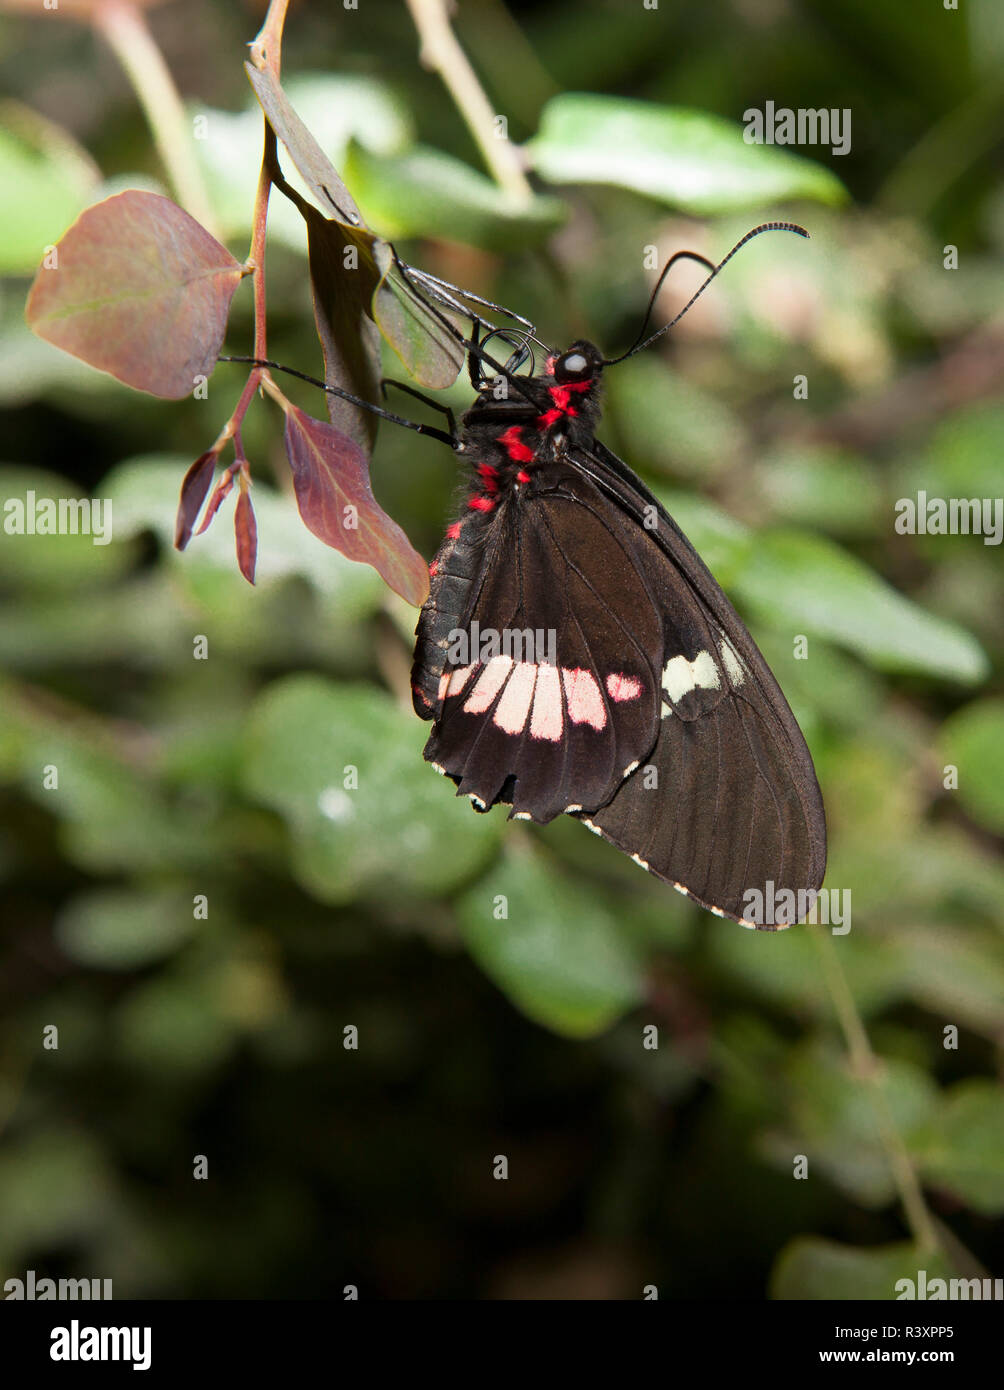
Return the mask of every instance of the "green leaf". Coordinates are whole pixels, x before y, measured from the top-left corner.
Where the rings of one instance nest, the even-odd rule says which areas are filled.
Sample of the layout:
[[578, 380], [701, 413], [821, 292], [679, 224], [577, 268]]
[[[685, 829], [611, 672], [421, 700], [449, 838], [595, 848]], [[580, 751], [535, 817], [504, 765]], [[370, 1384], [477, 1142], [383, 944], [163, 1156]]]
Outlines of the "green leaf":
[[713, 478], [733, 465], [744, 442], [744, 433], [736, 415], [719, 398], [666, 368], [665, 364], [654, 356], [642, 355], [620, 365], [616, 372], [610, 373], [607, 388], [628, 459], [644, 460], [646, 470], [662, 469], [685, 478]]
[[506, 253], [542, 244], [562, 223], [568, 213], [565, 205], [558, 199], [536, 196], [529, 201], [515, 199], [478, 171], [447, 154], [419, 145], [400, 155], [381, 156], [354, 144], [349, 149], [344, 166], [346, 180], [372, 220], [390, 239], [433, 237]]
[[[374, 254], [381, 271], [381, 278], [373, 297], [372, 309], [375, 322], [410, 374], [419, 385], [433, 389], [446, 389], [455, 382], [465, 359], [465, 350], [433, 310], [413, 293], [394, 263], [392, 251], [388, 243], [376, 243]], [[447, 316], [448, 321], [460, 327], [455, 317]]]
[[[830, 1017], [831, 1001], [819, 968], [819, 953], [809, 933], [831, 930], [827, 926], [802, 924], [780, 934], [723, 930], [712, 933], [707, 944], [709, 955], [721, 971], [741, 982], [741, 988], [798, 1013], [808, 1009], [819, 1018]], [[874, 937], [863, 941], [854, 931], [838, 939], [838, 949], [859, 1010], [867, 1016], [902, 998], [907, 991], [903, 981], [903, 959], [900, 949]]]
[[[19, 590], [72, 593], [94, 588], [121, 574], [134, 560], [133, 548], [114, 543], [117, 521], [114, 509], [106, 506], [107, 492], [100, 486], [96, 492], [96, 508], [78, 508], [69, 504], [80, 496], [79, 484], [58, 475], [34, 469], [0, 466], [0, 581]], [[40, 534], [37, 529], [41, 508], [49, 499], [56, 503], [56, 517], [61, 500], [66, 507], [64, 523], [77, 526], [77, 533]], [[35, 534], [30, 534], [30, 523], [36, 526]]]
[[136, 1067], [147, 1069], [157, 1077], [167, 1074], [196, 1075], [213, 1070], [228, 1054], [236, 1040], [237, 1026], [221, 1005], [219, 979], [212, 976], [195, 978], [187, 974], [158, 975], [126, 994], [114, 1015], [113, 1024], [117, 1049]]
[[856, 537], [874, 532], [882, 496], [872, 464], [856, 454], [829, 446], [802, 444], [781, 449], [759, 460], [749, 479], [750, 500], [767, 506], [776, 520]]
[[55, 935], [65, 954], [82, 965], [105, 970], [129, 970], [141, 967], [172, 954], [191, 933], [195, 925], [192, 897], [175, 888], [153, 888], [140, 891], [133, 889], [103, 889], [76, 896], [56, 920]]
[[941, 1107], [922, 1134], [914, 1137], [910, 1147], [926, 1182], [945, 1188], [975, 1211], [986, 1216], [1000, 1216], [1004, 1211], [1004, 1094], [997, 1083], [982, 1079], [970, 1079], [952, 1088], [943, 1099]]
[[[1002, 1000], [1004, 996], [1004, 957], [1000, 936], [989, 931], [965, 930], [941, 923], [935, 928], [918, 927], [915, 920], [893, 934], [902, 966], [902, 984], [914, 1000], [941, 1019], [982, 1031], [990, 1038], [995, 1038], [999, 1030]], [[934, 885], [933, 892], [944, 898], [953, 888]], [[961, 868], [955, 856], [956, 874]]]
[[101, 728], [98, 737], [92, 719], [69, 720], [61, 709], [30, 706], [15, 688], [0, 687], [0, 720], [11, 743], [4, 761], [27, 795], [61, 823], [61, 849], [68, 860], [91, 871], [102, 873], [204, 864], [210, 852], [192, 816], [174, 809], [148, 769], [134, 766], [135, 752]]
[[475, 816], [466, 800], [458, 800], [420, 755], [427, 730], [377, 687], [340, 685], [304, 675], [271, 684], [250, 711], [244, 781], [249, 792], [284, 817], [292, 838], [295, 874], [309, 891], [324, 901], [338, 903], [391, 886], [399, 893], [449, 892], [484, 867], [502, 830], [503, 817]]
[[[994, 498], [1000, 495], [1000, 457], [1004, 447], [1004, 406], [996, 403], [983, 403], [958, 410], [938, 424], [924, 453], [899, 470], [898, 483], [908, 492], [926, 491], [928, 497], [959, 498]], [[974, 539], [971, 544], [982, 545], [982, 540]], [[946, 539], [935, 536], [932, 543]]]
[[[226, 526], [215, 525], [203, 535], [193, 539], [183, 556], [172, 550], [179, 488], [191, 460], [167, 455], [153, 455], [128, 460], [117, 466], [103, 481], [101, 492], [112, 500], [116, 538], [124, 540], [150, 529], [158, 536], [170, 567], [199, 582], [233, 575], [233, 537]], [[259, 592], [299, 574], [321, 593], [337, 598], [340, 608], [349, 615], [366, 615], [379, 607], [385, 588], [376, 573], [335, 553], [306, 530], [293, 498], [256, 481], [253, 491], [260, 540], [256, 584]]]
[[759, 535], [748, 562], [733, 582], [738, 596], [777, 627], [786, 620], [796, 634], [815, 634], [848, 647], [882, 670], [915, 672], [970, 684], [985, 678], [988, 660], [976, 640], [960, 626], [931, 614], [898, 593], [863, 563], [823, 537], [778, 530]]
[[0, 273], [14, 275], [34, 273], [47, 246], [54, 242], [61, 229], [74, 219], [93, 197], [101, 178], [89, 156], [59, 127], [29, 108], [12, 101], [0, 103], [0, 185], [10, 193], [5, 200], [3, 236], [0, 240]]
[[[614, 916], [596, 893], [574, 883], [535, 854], [525, 850], [508, 856], [457, 903], [462, 932], [472, 956], [518, 1008], [536, 1021], [568, 1037], [588, 1037], [602, 1032], [642, 997], [643, 975], [635, 952]], [[496, 916], [504, 901], [506, 918]]]
[[95, 1236], [110, 1221], [121, 1198], [107, 1162], [95, 1140], [86, 1132], [67, 1126], [54, 1126], [43, 1121], [29, 1132], [9, 1135], [0, 1156], [0, 1192], [3, 1196], [3, 1220], [0, 1224], [0, 1255], [6, 1255], [5, 1265], [12, 1270], [21, 1265], [20, 1254], [58, 1246], [71, 1246]]
[[[411, 136], [410, 118], [405, 104], [377, 79], [357, 73], [330, 73], [291, 78], [284, 87], [287, 98], [336, 169], [341, 166], [349, 140], [357, 140], [378, 153], [391, 154], [403, 148]], [[212, 196], [214, 208], [229, 235], [250, 232], [262, 147], [262, 110], [255, 100], [239, 114], [188, 103], [189, 119], [205, 119], [207, 138], [194, 142]], [[303, 249], [302, 223], [296, 211], [283, 198], [273, 197], [269, 210], [268, 230], [270, 242], [275, 236], [298, 251]], [[306, 191], [294, 165], [283, 160], [285, 176], [290, 183]]]
[[776, 201], [804, 198], [835, 204], [847, 198], [843, 184], [824, 166], [773, 146], [746, 144], [742, 126], [696, 110], [678, 109], [616, 97], [568, 93], [553, 98], [544, 109], [539, 132], [525, 147], [533, 168], [543, 177], [555, 183], [607, 183], [631, 189], [693, 214], [707, 215], [754, 209]]
[[1004, 699], [996, 698], [971, 703], [949, 718], [942, 728], [939, 740], [945, 762], [958, 768], [958, 796], [969, 815], [995, 833], [1004, 833]]
[[325, 215], [336, 217], [353, 226], [366, 226], [359, 209], [334, 166], [293, 106], [273, 70], [267, 67], [259, 69], [247, 61], [244, 70], [272, 129], [289, 153], [297, 170]]
[[[891, 1301], [906, 1293], [909, 1286], [915, 1293], [921, 1269], [925, 1271], [928, 1279], [952, 1277], [952, 1269], [939, 1254], [919, 1249], [912, 1241], [873, 1247], [851, 1247], [817, 1236], [801, 1236], [788, 1243], [777, 1258], [770, 1280], [770, 1297], [781, 1300]], [[911, 1283], [897, 1288], [897, 1284], [905, 1280]]]
[[806, 1153], [810, 1172], [821, 1171], [863, 1206], [882, 1207], [894, 1199], [896, 1190], [882, 1138], [876, 1103], [876, 1088], [881, 1090], [891, 1122], [902, 1135], [926, 1125], [937, 1110], [938, 1094], [935, 1084], [921, 1068], [894, 1057], [882, 1060], [876, 1082], [855, 1075], [845, 1057], [813, 1041], [795, 1050], [785, 1070], [793, 1137], [768, 1136], [765, 1146], [773, 1157], [790, 1168], [793, 1153]]

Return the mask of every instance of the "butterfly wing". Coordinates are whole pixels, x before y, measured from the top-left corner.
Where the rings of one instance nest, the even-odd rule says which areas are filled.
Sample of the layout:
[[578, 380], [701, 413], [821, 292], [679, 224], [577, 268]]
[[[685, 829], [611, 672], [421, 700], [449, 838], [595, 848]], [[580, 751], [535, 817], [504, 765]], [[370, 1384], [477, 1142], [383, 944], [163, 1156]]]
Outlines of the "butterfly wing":
[[480, 807], [507, 802], [516, 816], [545, 823], [566, 810], [594, 810], [609, 800], [627, 771], [651, 750], [658, 732], [660, 616], [647, 578], [598, 489], [574, 468], [552, 465], [523, 495], [511, 494], [490, 518], [470, 517], [439, 553], [428, 602], [420, 620], [413, 678], [416, 711], [436, 722], [424, 754]]
[[[784, 900], [783, 891], [814, 893], [825, 868], [825, 827], [821, 799], [809, 751], [779, 687], [738, 615], [677, 525], [621, 460], [597, 443], [554, 460], [523, 494], [509, 496], [492, 516], [468, 518], [440, 551], [429, 601], [420, 619], [414, 676], [416, 710], [435, 724], [424, 754], [481, 808], [511, 802], [514, 815], [542, 822], [569, 811], [655, 874], [719, 914], [747, 921], [750, 889], [764, 894], [758, 926], [788, 925], [770, 905]], [[553, 650], [493, 651], [477, 645], [485, 631], [542, 634]]]
[[576, 452], [575, 462], [637, 534], [645, 537], [647, 570], [664, 613], [672, 616], [686, 592], [702, 615], [687, 647], [675, 649], [675, 621], [663, 650], [663, 704], [658, 737], [646, 763], [621, 784], [610, 801], [595, 814], [582, 816], [594, 830], [709, 909], [768, 929], [792, 924], [791, 895], [804, 911], [822, 883], [827, 855], [823, 802], [808, 747], [776, 680], [737, 613], [678, 526], [625, 464], [599, 443]]

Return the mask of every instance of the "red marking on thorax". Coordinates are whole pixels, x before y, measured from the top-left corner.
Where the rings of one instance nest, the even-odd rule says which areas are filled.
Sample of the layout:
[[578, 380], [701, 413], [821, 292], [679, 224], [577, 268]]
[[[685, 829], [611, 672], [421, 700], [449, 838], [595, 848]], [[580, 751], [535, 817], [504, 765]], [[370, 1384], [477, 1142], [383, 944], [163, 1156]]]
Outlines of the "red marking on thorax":
[[492, 499], [479, 496], [474, 496], [468, 502], [468, 507], [472, 509], [488, 512], [494, 509], [495, 503]]
[[514, 425], [498, 437], [498, 442], [505, 450], [512, 461], [524, 463], [533, 461], [534, 457], [533, 450], [520, 440], [521, 426]]
[[430, 577], [434, 577], [438, 570], [439, 563], [437, 558], [429, 563], [429, 571]]
[[447, 538], [456, 540], [459, 537], [462, 523], [459, 521], [455, 521], [448, 526], [446, 532]]
[[531, 475], [524, 470], [521, 469], [517, 474], [517, 482], [525, 484], [531, 482]]
[[499, 486], [497, 469], [492, 465], [484, 463], [476, 465], [476, 471], [484, 483], [485, 489], [489, 494], [493, 494], [497, 493]]

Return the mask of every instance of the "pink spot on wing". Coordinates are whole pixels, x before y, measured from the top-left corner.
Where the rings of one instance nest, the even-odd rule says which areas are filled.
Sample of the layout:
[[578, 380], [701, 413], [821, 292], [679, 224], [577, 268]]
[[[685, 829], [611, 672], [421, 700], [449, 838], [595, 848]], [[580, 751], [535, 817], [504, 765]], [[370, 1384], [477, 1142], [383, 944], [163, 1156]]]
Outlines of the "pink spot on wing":
[[537, 670], [537, 677], [530, 728], [531, 737], [556, 742], [560, 741], [563, 725], [562, 706], [558, 668], [548, 664], [541, 664]]
[[477, 668], [476, 664], [463, 667], [451, 667], [446, 669], [440, 678], [438, 695], [440, 702], [448, 696], [456, 696], [460, 694], [467, 683], [473, 671]]
[[499, 656], [491, 659], [485, 666], [463, 708], [465, 713], [476, 714], [484, 713], [490, 706], [507, 678], [513, 665], [512, 658], [504, 656]]
[[601, 691], [591, 672], [580, 668], [569, 669], [563, 668], [562, 675], [570, 719], [574, 723], [586, 723], [595, 729], [600, 730], [606, 726], [606, 711]]
[[493, 722], [506, 733], [513, 734], [521, 732], [525, 725], [533, 696], [537, 672], [537, 667], [532, 663], [521, 662], [516, 664], [507, 683], [493, 715]]
[[642, 689], [641, 683], [636, 678], [619, 673], [612, 673], [606, 677], [606, 688], [611, 698], [618, 702], [622, 702], [637, 699], [641, 695]]

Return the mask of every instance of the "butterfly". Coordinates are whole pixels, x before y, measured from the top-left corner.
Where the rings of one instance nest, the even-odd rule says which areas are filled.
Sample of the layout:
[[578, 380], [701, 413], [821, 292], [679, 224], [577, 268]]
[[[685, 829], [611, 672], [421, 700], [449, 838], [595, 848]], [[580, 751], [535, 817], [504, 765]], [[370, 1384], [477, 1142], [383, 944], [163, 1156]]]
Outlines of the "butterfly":
[[[811, 756], [782, 691], [741, 619], [683, 532], [631, 469], [597, 439], [604, 370], [643, 350], [675, 325], [733, 256], [756, 235], [776, 229], [809, 235], [793, 223], [766, 223], [748, 232], [717, 265], [689, 250], [670, 256], [657, 281], [641, 331], [630, 349], [611, 360], [585, 339], [548, 353], [543, 374], [519, 372], [538, 340], [529, 319], [404, 263], [390, 247], [405, 290], [466, 358], [476, 397], [456, 432], [451, 411], [408, 385], [387, 381], [446, 414], [450, 432], [396, 415], [329, 382], [315, 385], [383, 418], [446, 443], [471, 464], [469, 494], [430, 567], [430, 590], [417, 626], [412, 679], [413, 708], [433, 725], [424, 755], [480, 812], [508, 804], [510, 817], [544, 824], [565, 813], [628, 854], [637, 864], [714, 914], [771, 931], [807, 916], [822, 882], [827, 858], [824, 808]], [[669, 270], [682, 257], [702, 263], [711, 273], [672, 321], [644, 338], [656, 296]], [[483, 308], [502, 312], [521, 327], [481, 334]], [[517, 349], [503, 365], [485, 350], [496, 333]], [[293, 370], [263, 358], [229, 357], [264, 367]], [[470, 338], [456, 327], [457, 316], [471, 320]]]
[[577, 819], [650, 872], [713, 913], [765, 929], [784, 928], [805, 912], [822, 883], [826, 858], [825, 814], [811, 755], [782, 691], [741, 619], [683, 532], [630, 468], [596, 438], [606, 360], [594, 344], [581, 340], [548, 357], [544, 373], [482, 381], [453, 446], [471, 465], [469, 496], [430, 567], [430, 592], [418, 622], [412, 680], [414, 709], [433, 726], [423, 755], [480, 811], [507, 804], [510, 817], [545, 824], [564, 813]]

